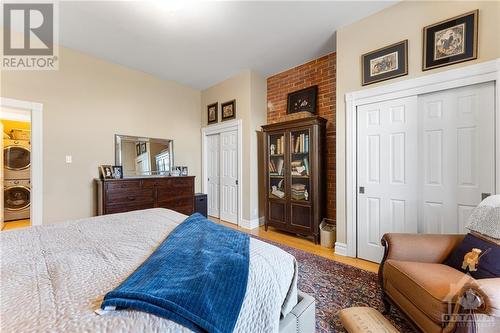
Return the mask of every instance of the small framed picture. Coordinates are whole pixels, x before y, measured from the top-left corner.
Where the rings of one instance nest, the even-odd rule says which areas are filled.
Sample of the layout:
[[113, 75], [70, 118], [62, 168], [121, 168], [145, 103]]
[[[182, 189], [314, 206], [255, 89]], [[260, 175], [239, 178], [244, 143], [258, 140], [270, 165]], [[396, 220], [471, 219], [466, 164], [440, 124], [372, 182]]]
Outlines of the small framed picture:
[[141, 154], [143, 154], [147, 152], [147, 146], [145, 142], [141, 142], [143, 143], [140, 143], [140, 148], [141, 146], [140, 150]]
[[98, 168], [100, 168], [100, 175], [102, 179], [113, 179], [113, 169], [111, 165], [102, 165]]
[[406, 75], [408, 74], [408, 39], [379, 49], [378, 49], [362, 55], [362, 86], [387, 80]]
[[217, 102], [207, 106], [207, 114], [208, 124], [215, 123], [219, 122], [218, 121], [218, 102]]
[[475, 10], [423, 28], [423, 62], [422, 67], [423, 71], [466, 61], [472, 60], [477, 58], [478, 20], [479, 10]]
[[175, 166], [172, 171], [171, 174], [171, 176], [181, 176], [182, 171], [182, 167], [178, 166]]
[[235, 111], [236, 113], [235, 106], [235, 100], [234, 100], [223, 103], [221, 103], [222, 117], [222, 121], [232, 119], [236, 117]]
[[186, 166], [182, 166], [181, 169], [181, 176], [188, 176], [188, 167]]
[[287, 112], [288, 114], [307, 111], [307, 112], [316, 113], [316, 102], [317, 98], [318, 86], [316, 85], [310, 87], [293, 92], [288, 94], [287, 101]]
[[122, 179], [123, 177], [123, 167], [121, 166], [113, 166], [113, 178], [116, 179]]
[[139, 156], [141, 155], [141, 147], [140, 143], [137, 143], [136, 146], [136, 155]]

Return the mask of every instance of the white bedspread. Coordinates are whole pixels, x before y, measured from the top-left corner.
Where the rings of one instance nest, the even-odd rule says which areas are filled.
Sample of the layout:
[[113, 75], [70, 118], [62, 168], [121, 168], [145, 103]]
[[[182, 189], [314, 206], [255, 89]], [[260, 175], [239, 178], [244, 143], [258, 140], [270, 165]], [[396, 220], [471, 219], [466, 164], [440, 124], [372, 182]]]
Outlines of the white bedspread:
[[[118, 285], [142, 263], [166, 237], [187, 216], [165, 209], [152, 209], [143, 211], [97, 217], [41, 227], [34, 227], [0, 233], [1, 257], [1, 277], [0, 296], [1, 300], [0, 329], [2, 333], [15, 332], [192, 332], [166, 319], [136, 311], [117, 311], [100, 317], [93, 312], [98, 308], [104, 295]], [[234, 332], [278, 332], [280, 313], [288, 313], [297, 301], [297, 273], [295, 259], [289, 254], [273, 246], [255, 239], [250, 240], [250, 265], [247, 291], [236, 327]]]

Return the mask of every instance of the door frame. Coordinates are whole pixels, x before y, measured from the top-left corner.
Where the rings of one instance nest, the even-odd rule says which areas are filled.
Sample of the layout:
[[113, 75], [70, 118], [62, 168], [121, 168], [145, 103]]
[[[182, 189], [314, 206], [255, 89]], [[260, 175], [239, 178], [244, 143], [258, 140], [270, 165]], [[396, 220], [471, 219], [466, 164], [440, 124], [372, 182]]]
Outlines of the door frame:
[[500, 57], [498, 59], [449, 70], [369, 89], [346, 93], [345, 98], [346, 130], [346, 186], [345, 191], [346, 243], [335, 243], [335, 254], [353, 257], [357, 257], [357, 163], [356, 159], [357, 149], [357, 107], [362, 105], [386, 101], [394, 99], [419, 95], [488, 82], [494, 82], [495, 86], [495, 144], [496, 156], [495, 175], [496, 193], [500, 193]]
[[[237, 131], [238, 143], [238, 152], [237, 156], [238, 164], [238, 196], [237, 200], [238, 204], [237, 225], [243, 227], [242, 221], [242, 195], [244, 183], [242, 180], [242, 172], [243, 168], [242, 164], [243, 150], [242, 120], [240, 119], [233, 120], [207, 126], [201, 128], [202, 150], [202, 192], [206, 194], [208, 186], [207, 173], [207, 137], [210, 135], [219, 134], [223, 132], [233, 131]], [[219, 198], [219, 205], [220, 203], [220, 196]], [[219, 197], [221, 192], [219, 191]]]
[[30, 215], [31, 225], [43, 225], [43, 114], [43, 104], [2, 97], [0, 99], [0, 106], [9, 108], [25, 110], [31, 113], [31, 177], [30, 181], [31, 185], [31, 196]]

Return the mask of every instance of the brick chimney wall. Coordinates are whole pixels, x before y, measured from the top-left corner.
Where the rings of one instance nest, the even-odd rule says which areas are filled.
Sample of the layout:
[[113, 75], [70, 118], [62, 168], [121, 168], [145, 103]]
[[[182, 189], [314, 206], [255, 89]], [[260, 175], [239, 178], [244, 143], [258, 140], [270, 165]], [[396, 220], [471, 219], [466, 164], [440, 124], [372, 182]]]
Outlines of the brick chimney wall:
[[318, 85], [317, 112], [318, 115], [328, 120], [326, 131], [326, 150], [325, 154], [327, 169], [326, 175], [327, 181], [326, 209], [328, 218], [335, 219], [336, 213], [336, 158], [335, 154], [336, 136], [335, 116], [336, 106], [336, 53], [332, 53], [272, 76], [267, 79], [267, 122], [272, 123], [279, 122], [281, 117], [285, 116], [287, 112], [287, 94], [314, 85]]

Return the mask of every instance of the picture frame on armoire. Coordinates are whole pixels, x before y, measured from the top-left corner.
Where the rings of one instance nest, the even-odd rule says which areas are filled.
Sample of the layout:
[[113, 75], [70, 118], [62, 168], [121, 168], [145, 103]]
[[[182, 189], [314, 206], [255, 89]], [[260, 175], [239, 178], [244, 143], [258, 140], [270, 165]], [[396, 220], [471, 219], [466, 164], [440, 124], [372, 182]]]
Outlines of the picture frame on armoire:
[[423, 28], [423, 56], [422, 69], [423, 71], [472, 60], [477, 59], [478, 49], [478, 26], [479, 10], [474, 10], [434, 24], [427, 26]]
[[404, 40], [399, 42], [389, 45], [367, 53], [361, 56], [362, 68], [362, 84], [363, 86], [387, 80], [406, 75], [408, 74], [408, 40]]

